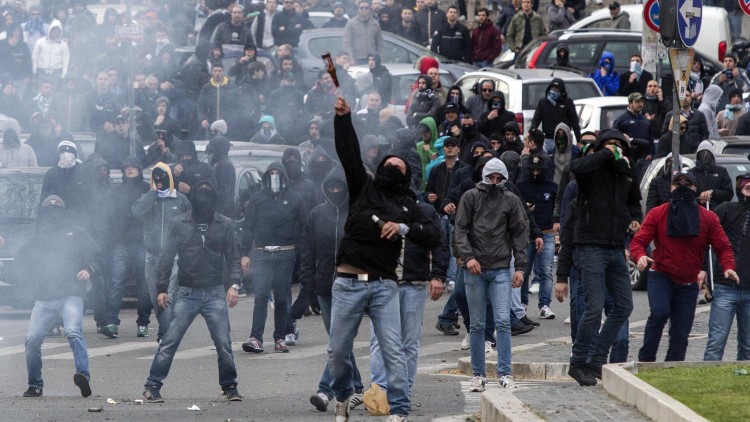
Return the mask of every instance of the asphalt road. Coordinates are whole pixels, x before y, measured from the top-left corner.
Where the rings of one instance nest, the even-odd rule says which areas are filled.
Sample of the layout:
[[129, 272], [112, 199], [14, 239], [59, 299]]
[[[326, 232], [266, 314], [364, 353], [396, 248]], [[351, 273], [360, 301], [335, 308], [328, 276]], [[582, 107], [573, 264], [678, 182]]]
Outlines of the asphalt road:
[[[320, 316], [305, 317], [299, 323], [301, 338], [288, 354], [273, 354], [273, 344], [266, 343], [266, 352], [258, 355], [244, 353], [240, 346], [248, 334], [252, 318], [253, 296], [240, 299], [230, 314], [240, 393], [245, 396], [245, 401], [231, 404], [221, 401], [215, 353], [204, 321], [198, 316], [183, 341], [162, 391], [166, 403], [135, 405], [132, 400], [140, 398], [156, 346], [155, 337], [156, 321], [152, 324], [150, 338], [136, 338], [135, 310], [123, 310], [119, 339], [109, 339], [97, 334], [91, 314], [84, 317], [84, 332], [89, 349], [93, 396], [83, 399], [72, 380], [74, 369], [72, 354], [64, 338], [48, 338], [44, 345], [44, 397], [32, 399], [20, 397], [27, 387], [23, 343], [29, 319], [4, 319], [0, 316], [0, 420], [9, 421], [34, 420], [57, 421], [84, 420], [158, 420], [329, 421], [333, 419], [333, 403], [327, 413], [318, 412], [309, 403], [309, 397], [316, 393], [318, 381], [326, 360], [327, 337]], [[468, 355], [468, 351], [458, 350], [464, 328], [459, 336], [447, 337], [435, 329], [436, 319], [446, 301], [446, 296], [426, 306], [417, 380], [414, 387], [413, 408], [409, 421], [429, 421], [434, 418], [478, 412], [478, 397], [464, 394], [461, 383], [468, 377], [442, 373], [456, 367], [458, 358]], [[555, 303], [551, 306], [557, 317], [553, 320], [541, 320], [542, 326], [527, 334], [513, 337], [513, 347], [525, 345], [530, 348], [514, 354], [514, 360], [562, 361], [569, 348], [563, 341], [569, 334], [569, 326], [562, 323], [568, 312], [568, 304]], [[365, 317], [355, 343], [355, 354], [364, 379], [369, 379], [369, 320]], [[646, 292], [633, 292], [636, 306], [631, 322], [644, 320], [648, 314]], [[364, 409], [356, 409], [351, 420], [383, 420], [368, 416]], [[537, 319], [537, 296], [531, 296], [529, 317]], [[269, 309], [266, 337], [273, 331], [273, 319]], [[641, 340], [631, 340], [631, 359]], [[102, 408], [102, 413], [89, 413], [88, 408]], [[199, 406], [200, 411], [186, 410], [193, 405]], [[108, 397], [119, 404], [107, 404]]]

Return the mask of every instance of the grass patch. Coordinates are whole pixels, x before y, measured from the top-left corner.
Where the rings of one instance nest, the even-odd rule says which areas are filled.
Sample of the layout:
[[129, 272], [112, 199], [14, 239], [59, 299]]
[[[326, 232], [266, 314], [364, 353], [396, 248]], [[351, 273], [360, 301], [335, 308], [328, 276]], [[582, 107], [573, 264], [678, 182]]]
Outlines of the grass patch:
[[750, 387], [750, 375], [743, 376], [735, 374], [735, 370], [743, 366], [724, 365], [721, 366], [667, 368], [648, 370], [639, 370], [637, 377], [653, 386], [684, 404], [700, 415], [713, 422], [727, 422], [746, 421], [750, 420], [750, 409], [747, 405], [748, 391]]

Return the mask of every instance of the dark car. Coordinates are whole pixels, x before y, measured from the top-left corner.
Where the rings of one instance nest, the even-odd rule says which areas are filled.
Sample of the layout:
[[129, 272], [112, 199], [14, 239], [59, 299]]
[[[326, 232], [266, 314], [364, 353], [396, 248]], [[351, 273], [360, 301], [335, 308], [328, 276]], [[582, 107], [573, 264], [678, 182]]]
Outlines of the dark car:
[[[303, 31], [299, 44], [295, 51], [295, 57], [304, 70], [306, 83], [311, 87], [317, 79], [317, 72], [321, 70], [324, 64], [321, 55], [327, 53], [336, 54], [343, 49], [343, 28], [322, 28]], [[403, 63], [414, 64], [420, 56], [431, 56], [436, 58], [440, 63], [441, 68], [451, 73], [456, 80], [465, 73], [477, 69], [470, 64], [456, 61], [441, 56], [422, 46], [400, 36], [383, 31], [383, 51], [381, 59], [382, 63]]]

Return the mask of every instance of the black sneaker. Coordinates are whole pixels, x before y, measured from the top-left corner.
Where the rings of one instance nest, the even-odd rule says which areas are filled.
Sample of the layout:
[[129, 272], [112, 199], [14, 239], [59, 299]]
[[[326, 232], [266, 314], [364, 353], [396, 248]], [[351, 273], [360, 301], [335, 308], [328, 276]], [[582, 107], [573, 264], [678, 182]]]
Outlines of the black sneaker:
[[23, 394], [23, 397], [30, 398], [37, 397], [41, 397], [43, 394], [43, 388], [33, 387], [30, 386]]
[[455, 330], [454, 326], [452, 324], [450, 325], [443, 325], [439, 323], [435, 325], [437, 326], [436, 327], [439, 331], [443, 332], [444, 335], [449, 336], [454, 336], [459, 334], [459, 332]]
[[89, 397], [92, 393], [90, 386], [89, 381], [84, 375], [80, 373], [76, 373], [74, 376], [74, 381], [75, 385], [79, 387], [83, 397]]
[[158, 389], [149, 389], [147, 388], [143, 393], [143, 397], [145, 398], [147, 402], [152, 403], [163, 403], [164, 401]]
[[580, 386], [595, 386], [597, 382], [596, 378], [587, 370], [588, 366], [584, 363], [577, 364], [571, 363], [568, 371], [568, 375], [579, 383]]
[[603, 363], [599, 362], [590, 362], [586, 364], [586, 365], [589, 372], [591, 374], [595, 377], [600, 380], [602, 379], [602, 371]]
[[533, 325], [527, 325], [521, 322], [515, 326], [511, 328], [511, 335], [514, 336], [527, 333], [531, 331], [535, 328]]
[[528, 318], [529, 317], [525, 315], [520, 321], [524, 324], [527, 325], [532, 325], [535, 327], [539, 327], [540, 325], [540, 323], [532, 320]]
[[244, 397], [239, 394], [237, 389], [236, 387], [233, 387], [223, 390], [223, 396], [224, 394], [226, 400], [231, 402], [232, 401], [241, 401]]

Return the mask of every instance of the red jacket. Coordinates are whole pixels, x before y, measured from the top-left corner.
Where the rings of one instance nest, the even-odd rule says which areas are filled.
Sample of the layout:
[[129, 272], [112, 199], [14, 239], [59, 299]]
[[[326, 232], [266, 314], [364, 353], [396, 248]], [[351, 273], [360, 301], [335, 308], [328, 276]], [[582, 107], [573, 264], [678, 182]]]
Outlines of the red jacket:
[[698, 207], [700, 216], [699, 235], [695, 237], [667, 237], [667, 219], [669, 207], [669, 202], [650, 210], [642, 224], [640, 230], [631, 241], [630, 249], [631, 255], [635, 262], [645, 255], [647, 246], [654, 240], [655, 244], [652, 269], [665, 274], [676, 283], [683, 284], [697, 283], [697, 275], [702, 270], [706, 251], [711, 244], [723, 269], [729, 269], [736, 270], [736, 265], [731, 245], [721, 225], [717, 215], [702, 207]]
[[484, 25], [478, 26], [473, 30], [471, 35], [472, 41], [472, 61], [487, 61], [491, 63], [500, 54], [502, 45], [501, 34], [497, 27], [493, 24], [491, 20], [487, 19]]

